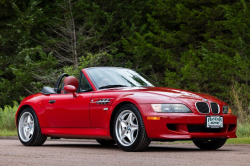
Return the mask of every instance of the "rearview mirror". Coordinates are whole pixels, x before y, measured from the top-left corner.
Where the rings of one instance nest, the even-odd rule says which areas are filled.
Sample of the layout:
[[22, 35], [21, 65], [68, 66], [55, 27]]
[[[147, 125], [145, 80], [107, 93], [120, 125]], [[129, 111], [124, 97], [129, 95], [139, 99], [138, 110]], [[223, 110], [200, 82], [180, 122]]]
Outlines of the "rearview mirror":
[[70, 85], [66, 85], [64, 88], [65, 91], [69, 93], [73, 93], [73, 97], [75, 98], [79, 95], [76, 94], [76, 90], [75, 86]]

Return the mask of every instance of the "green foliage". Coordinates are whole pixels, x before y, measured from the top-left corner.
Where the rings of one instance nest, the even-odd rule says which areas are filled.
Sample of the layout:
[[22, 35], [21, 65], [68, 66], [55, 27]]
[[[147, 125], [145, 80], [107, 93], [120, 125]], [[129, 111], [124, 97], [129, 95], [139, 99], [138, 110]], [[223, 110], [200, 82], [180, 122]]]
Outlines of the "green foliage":
[[18, 103], [14, 101], [13, 103], [13, 107], [9, 106], [8, 105], [3, 108], [5, 109], [0, 108], [0, 130], [14, 130], [16, 129], [15, 122], [15, 114], [18, 108]]
[[[39, 2], [35, 0], [25, 1], [21, 3], [18, 1], [12, 0], [7, 2], [5, 6], [6, 6], [11, 14], [0, 16], [5, 24], [1, 24], [0, 33], [1, 37], [0, 44], [1, 45], [0, 52], [0, 102], [0, 106], [2, 107], [7, 104], [12, 104], [9, 102], [14, 100], [19, 101], [19, 96], [26, 96], [30, 94], [35, 93], [40, 91], [41, 83], [34, 77], [40, 74], [37, 70], [42, 70], [42, 77], [44, 77], [43, 74], [47, 74], [54, 66], [50, 60], [54, 58], [48, 53], [44, 53], [41, 47], [33, 42], [34, 36], [36, 36], [36, 30], [40, 28], [43, 13]], [[43, 71], [44, 67], [47, 70]]]
[[231, 95], [230, 93], [231, 100], [231, 104], [233, 108], [235, 108], [234, 112], [233, 113], [237, 115], [239, 121], [246, 124], [249, 123], [250, 119], [249, 113], [250, 107], [249, 109], [250, 99], [249, 86], [245, 84], [237, 83], [239, 82], [234, 82], [232, 86], [231, 87]]
[[60, 0], [45, 0], [41, 1], [35, 0], [25, 0], [23, 1], [11, 0], [9, 1], [1, 1], [0, 10], [1, 10], [0, 17], [1, 21], [0, 28], [0, 107], [10, 103], [8, 102], [14, 100], [19, 101], [19, 96], [27, 96], [31, 94], [39, 92], [42, 86], [53, 86], [59, 75], [65, 70], [73, 65], [75, 70], [82, 66], [82, 57], [89, 59], [91, 55], [104, 54], [108, 54], [113, 57], [112, 62], [106, 63], [104, 58], [104, 63], [99, 65], [127, 66], [129, 57], [125, 56], [122, 46], [121, 39], [130, 36], [142, 26], [146, 20], [145, 16], [148, 2], [132, 0], [130, 1], [108, 1], [72, 0], [68, 1]]
[[248, 123], [244, 123], [242, 124], [238, 124], [237, 127], [237, 132], [236, 133], [237, 137], [242, 138], [249, 138], [250, 136], [250, 127]]

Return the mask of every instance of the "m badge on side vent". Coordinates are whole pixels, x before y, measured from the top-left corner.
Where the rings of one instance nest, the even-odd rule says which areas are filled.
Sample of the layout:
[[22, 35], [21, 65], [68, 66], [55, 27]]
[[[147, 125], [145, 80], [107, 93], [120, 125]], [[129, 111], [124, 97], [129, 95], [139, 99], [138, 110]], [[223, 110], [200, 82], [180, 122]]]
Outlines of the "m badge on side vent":
[[92, 105], [111, 105], [111, 104], [113, 100], [111, 99], [92, 99], [90, 103]]

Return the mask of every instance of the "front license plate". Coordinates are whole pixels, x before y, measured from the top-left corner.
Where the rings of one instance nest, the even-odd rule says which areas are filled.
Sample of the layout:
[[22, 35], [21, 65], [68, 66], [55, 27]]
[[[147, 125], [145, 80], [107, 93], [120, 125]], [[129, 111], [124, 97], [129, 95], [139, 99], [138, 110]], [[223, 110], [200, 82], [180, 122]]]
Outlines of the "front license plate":
[[223, 128], [223, 116], [206, 116], [206, 125], [205, 123], [206, 127], [207, 128]]

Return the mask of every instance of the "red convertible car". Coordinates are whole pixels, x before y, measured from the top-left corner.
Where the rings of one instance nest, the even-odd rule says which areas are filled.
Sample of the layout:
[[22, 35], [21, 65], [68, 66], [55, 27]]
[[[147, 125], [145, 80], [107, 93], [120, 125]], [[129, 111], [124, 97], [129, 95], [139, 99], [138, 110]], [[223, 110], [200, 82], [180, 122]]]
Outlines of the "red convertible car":
[[45, 142], [47, 137], [58, 138], [80, 138], [95, 139], [102, 145], [108, 145], [117, 144], [119, 148], [125, 151], [138, 151], [146, 149], [151, 141], [164, 141], [191, 140], [198, 148], [203, 149], [215, 150], [223, 146], [228, 138], [236, 138], [237, 117], [231, 114], [231, 110], [227, 104], [214, 97], [205, 94], [197, 93], [179, 89], [159, 87], [151, 80], [146, 76], [130, 69], [114, 67], [95, 67], [83, 69], [80, 73], [80, 80], [65, 73], [60, 76], [55, 87], [56, 88], [44, 87], [41, 92], [25, 98], [21, 103], [16, 114], [16, 124], [19, 138], [22, 144], [29, 146], [36, 146], [41, 145]]

